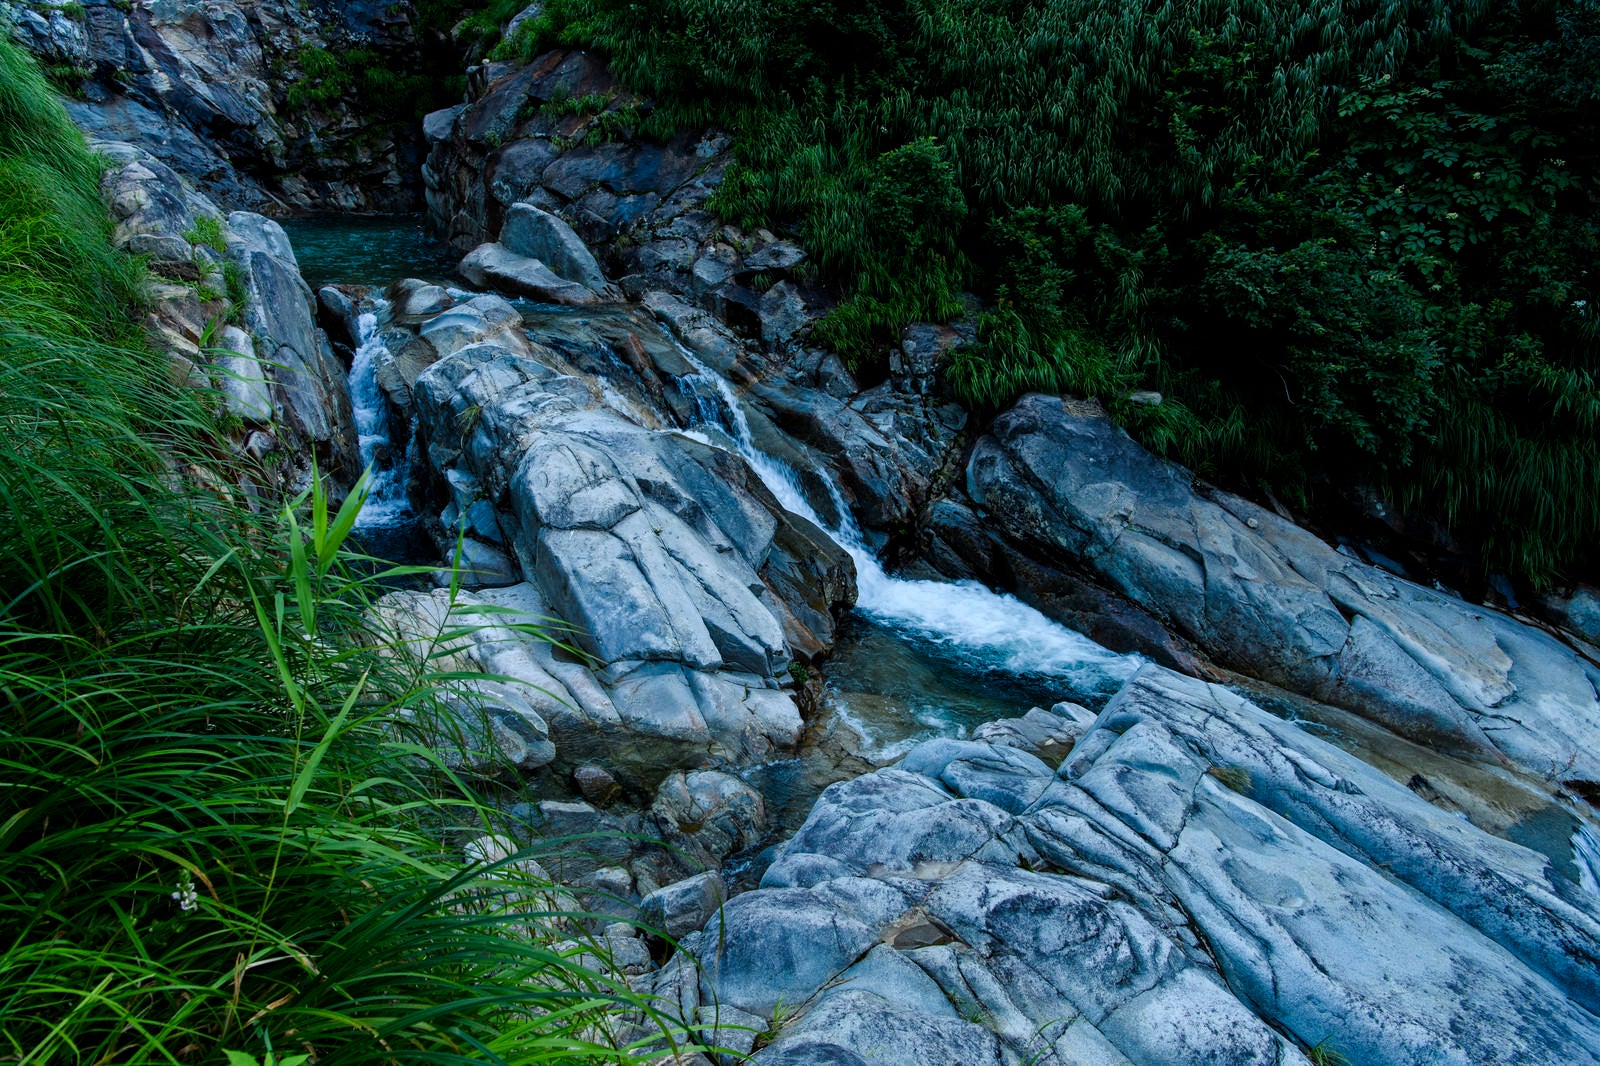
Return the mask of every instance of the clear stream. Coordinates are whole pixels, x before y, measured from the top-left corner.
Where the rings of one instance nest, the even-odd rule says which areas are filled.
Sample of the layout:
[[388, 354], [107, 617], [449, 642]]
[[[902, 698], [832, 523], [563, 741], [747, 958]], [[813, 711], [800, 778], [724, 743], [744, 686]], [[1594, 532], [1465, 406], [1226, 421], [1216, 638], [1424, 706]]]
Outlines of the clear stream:
[[[824, 786], [894, 760], [924, 738], [966, 735], [980, 724], [1067, 699], [1097, 711], [1139, 666], [1139, 658], [1110, 652], [1014, 598], [971, 582], [953, 583], [904, 579], [887, 573], [867, 545], [836, 485], [820, 466], [806, 478], [757, 449], [734, 388], [644, 316], [599, 308], [583, 312], [519, 302], [532, 334], [559, 350], [590, 348], [617, 332], [650, 332], [649, 343], [674, 345], [698, 370], [677, 383], [695, 409], [687, 434], [742, 455], [784, 506], [816, 523], [853, 557], [860, 595], [826, 664], [822, 702], [798, 757], [744, 772], [767, 796], [774, 831], [781, 836], [799, 825]], [[313, 288], [332, 283], [367, 287], [370, 293], [350, 382], [364, 460], [375, 466], [374, 489], [360, 522], [374, 552], [416, 523], [403, 498], [408, 456], [395, 453], [374, 371], [384, 354], [382, 330], [388, 305], [379, 297], [389, 282], [409, 276], [452, 286], [456, 258], [415, 219], [333, 219], [286, 221], [303, 275]], [[1455, 760], [1397, 737], [1349, 713], [1240, 678], [1241, 692], [1417, 789], [1419, 777], [1438, 802], [1494, 833], [1548, 854], [1557, 872], [1600, 897], [1600, 835], [1550, 799], [1547, 788], [1504, 771]], [[642, 424], [670, 426], [670, 420], [628, 399], [628, 383], [591, 368], [601, 395], [615, 410]], [[825, 487], [827, 522], [801, 486]]]

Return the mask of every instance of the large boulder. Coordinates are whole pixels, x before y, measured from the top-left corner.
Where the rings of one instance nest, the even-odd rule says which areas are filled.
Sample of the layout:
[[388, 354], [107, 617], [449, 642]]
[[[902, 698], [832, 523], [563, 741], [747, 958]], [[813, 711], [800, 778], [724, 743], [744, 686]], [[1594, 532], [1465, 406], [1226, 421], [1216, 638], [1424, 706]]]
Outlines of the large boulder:
[[300, 274], [290, 241], [280, 225], [262, 216], [243, 211], [230, 213], [227, 223], [228, 255], [239, 267], [247, 296], [244, 323], [269, 366], [275, 404], [288, 428], [313, 447], [321, 470], [350, 485], [361, 472], [357, 434], [343, 366], [334, 353], [326, 333], [317, 326], [317, 299]]
[[463, 277], [476, 286], [504, 291], [546, 302], [580, 306], [599, 302], [602, 296], [595, 291], [561, 276], [539, 259], [513, 251], [501, 243], [486, 243], [477, 247], [461, 261], [458, 268]]
[[[551, 729], [562, 766], [593, 758], [634, 789], [652, 789], [670, 769], [692, 767], [708, 754], [747, 764], [793, 749], [803, 729], [788, 667], [831, 648], [835, 611], [855, 598], [850, 558], [809, 522], [783, 508], [741, 457], [688, 436], [649, 427], [625, 416], [595, 381], [572, 370], [585, 353], [565, 356], [528, 339], [517, 310], [496, 296], [479, 296], [421, 323], [415, 344], [427, 352], [409, 364], [425, 368], [409, 383], [429, 461], [447, 495], [446, 519], [472, 545], [497, 552], [496, 591], [479, 590], [473, 601], [513, 607], [530, 618], [557, 617], [568, 627], [558, 637], [578, 654], [561, 663], [533, 639], [506, 640], [504, 627], [490, 627], [495, 639], [471, 637], [464, 652], [481, 669], [526, 681], [552, 698], [531, 697]], [[413, 595], [405, 611], [438, 613]]]
[[1370, 717], [1401, 734], [1442, 748], [1494, 761], [1505, 760], [1533, 773], [1592, 780], [1600, 776], [1600, 670], [1548, 634], [1493, 611], [1407, 581], [1350, 558], [1274, 513], [1232, 495], [1198, 486], [1188, 472], [1141, 449], [1093, 404], [1031, 394], [999, 418], [974, 448], [967, 470], [967, 491], [993, 527], [1024, 553], [1075, 559], [1110, 587], [1230, 667]]
[[[136, 145], [96, 141], [93, 146], [113, 164], [102, 179], [101, 192], [114, 222], [113, 239], [118, 248], [145, 257], [157, 279], [147, 326], [154, 341], [166, 351], [176, 379], [200, 388], [216, 388], [219, 411], [237, 420], [234, 443], [242, 453], [255, 454], [246, 442], [253, 437], [287, 460], [273, 465], [283, 489], [304, 488], [314, 464], [348, 484], [360, 473], [357, 437], [343, 368], [317, 322], [317, 304], [301, 275], [289, 239], [277, 222], [242, 211], [227, 216], [179, 174]], [[243, 288], [243, 305], [229, 307], [230, 273]]]
[[557, 216], [526, 203], [518, 203], [509, 207], [500, 235], [500, 243], [511, 252], [540, 260], [559, 276], [598, 293], [604, 292], [609, 286], [604, 274], [587, 246], [565, 221]]
[[789, 1062], [1301, 1063], [1319, 1045], [1360, 1063], [1600, 1063], [1600, 925], [1577, 884], [1546, 858], [1446, 814], [1369, 766], [1223, 689], [1152, 666], [1131, 680], [1083, 736], [1059, 772], [1016, 749], [971, 741], [928, 741], [896, 767], [830, 787], [754, 892], [732, 899], [701, 935], [701, 1000], [723, 1003], [777, 1022], [781, 1030], [756, 1061]]

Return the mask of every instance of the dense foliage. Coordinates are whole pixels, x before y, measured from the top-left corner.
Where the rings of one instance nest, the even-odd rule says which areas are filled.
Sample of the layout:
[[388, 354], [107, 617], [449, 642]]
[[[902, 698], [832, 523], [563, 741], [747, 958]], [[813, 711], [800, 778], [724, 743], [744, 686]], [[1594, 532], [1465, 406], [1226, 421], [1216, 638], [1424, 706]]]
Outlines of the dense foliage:
[[113, 250], [97, 187], [101, 171], [30, 61], [0, 38], [0, 538], [7, 555], [0, 573], [0, 1060], [19, 1063], [222, 1062], [224, 1051], [267, 1062], [633, 1061], [605, 1047], [608, 1025], [634, 997], [551, 946], [576, 931], [550, 904], [549, 885], [507, 868], [466, 867], [453, 833], [486, 822], [483, 805], [443, 768], [422, 728], [437, 697], [427, 658], [379, 652], [360, 608], [368, 581], [352, 575], [342, 541], [354, 516], [315, 494], [279, 525], [227, 497], [234, 476], [209, 415], [216, 398], [175, 386], [135, 324], [143, 282], [137, 262]]
[[[553, 0], [500, 49], [512, 55], [570, 43], [603, 50], [624, 82], [661, 102], [653, 125], [716, 122], [738, 133], [740, 161], [716, 204], [731, 219], [792, 227], [843, 297], [819, 337], [863, 365], [874, 363], [909, 319], [955, 315], [964, 287], [985, 297], [979, 340], [949, 370], [956, 394], [976, 406], [998, 407], [1029, 388], [1097, 395], [1150, 444], [1206, 472], [1304, 504], [1365, 493], [1432, 524], [1480, 569], [1507, 569], [1538, 582], [1594, 570], [1586, 548], [1600, 533], [1594, 286], [1599, 2], [1568, 0], [1491, 5], [1484, 0], [1331, 0], [1283, 5], [1256, 0], [1111, 4], [1095, 0]], [[1129, 404], [1133, 392], [1161, 391], [1162, 404]]]

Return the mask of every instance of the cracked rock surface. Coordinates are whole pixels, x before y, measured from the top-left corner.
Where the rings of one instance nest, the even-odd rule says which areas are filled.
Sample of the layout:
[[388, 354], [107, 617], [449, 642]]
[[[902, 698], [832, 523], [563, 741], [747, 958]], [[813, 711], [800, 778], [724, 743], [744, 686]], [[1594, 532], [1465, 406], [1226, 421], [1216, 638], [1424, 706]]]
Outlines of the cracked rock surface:
[[975, 446], [967, 470], [968, 494], [1008, 539], [1026, 552], [1077, 559], [1109, 587], [1225, 664], [1287, 688], [1357, 712], [1413, 740], [1480, 760], [1507, 762], [1535, 775], [1593, 780], [1600, 776], [1600, 669], [1550, 635], [1497, 612], [1399, 578], [1351, 558], [1276, 514], [1224, 491], [1200, 492], [1189, 472], [1140, 448], [1094, 404], [1030, 394], [1001, 416]]
[[830, 787], [753, 892], [734, 897], [690, 944], [702, 957], [695, 998], [781, 1022], [757, 1063], [1307, 1063], [1306, 1050], [1326, 1041], [1354, 1063], [1571, 1064], [1600, 1063], [1600, 925], [1577, 885], [1554, 872], [1547, 857], [1487, 834], [1435, 808], [1362, 762], [1218, 687], [1148, 665], [1099, 716], [1058, 771], [1021, 750], [976, 741], [930, 740], [899, 765]]

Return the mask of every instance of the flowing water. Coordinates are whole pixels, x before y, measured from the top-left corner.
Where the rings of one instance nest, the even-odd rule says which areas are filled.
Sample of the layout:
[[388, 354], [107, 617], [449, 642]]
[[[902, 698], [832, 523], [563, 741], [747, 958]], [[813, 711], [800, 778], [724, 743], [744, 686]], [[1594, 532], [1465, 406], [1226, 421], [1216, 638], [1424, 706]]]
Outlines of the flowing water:
[[751, 466], [781, 504], [825, 530], [856, 564], [858, 591], [855, 627], [846, 634], [847, 647], [829, 664], [827, 696], [836, 714], [866, 742], [863, 754], [876, 763], [892, 761], [919, 740], [934, 735], [961, 735], [980, 722], [1025, 713], [1031, 706], [1071, 699], [1099, 705], [1138, 669], [1140, 658], [1113, 653], [1014, 598], [973, 582], [945, 582], [901, 578], [888, 573], [868, 546], [832, 476], [820, 466], [812, 472], [828, 491], [835, 522], [827, 522], [805, 496], [798, 474], [756, 447], [741, 403], [729, 383], [686, 350], [679, 348], [699, 373], [679, 384], [693, 393], [701, 429], [716, 428]]
[[[393, 445], [388, 407], [377, 380], [377, 371], [391, 356], [380, 327], [389, 312], [388, 302], [380, 298], [373, 301], [373, 310], [360, 313], [358, 345], [349, 373], [348, 385], [358, 436], [361, 462], [370, 475], [367, 499], [357, 519], [357, 529], [390, 528], [413, 522], [415, 518], [406, 496], [411, 458], [408, 448], [397, 448]], [[418, 439], [414, 432], [406, 435], [412, 444]]]
[[[598, 398], [625, 417], [657, 429], [674, 424], [670, 413], [657, 410], [617, 353], [627, 344], [672, 345], [697, 371], [675, 382], [687, 403], [686, 435], [742, 455], [782, 505], [824, 529], [855, 561], [860, 598], [840, 627], [834, 653], [825, 664], [822, 697], [799, 756], [742, 772], [766, 797], [776, 837], [797, 828], [823, 786], [892, 762], [917, 743], [932, 736], [965, 736], [980, 724], [1067, 699], [1097, 710], [1139, 666], [1139, 658], [1110, 652], [1014, 598], [979, 585], [906, 579], [888, 573], [870, 549], [837, 484], [820, 464], [799, 472], [757, 449], [741, 400], [730, 384], [638, 311], [618, 308], [569, 309], [519, 302], [531, 334], [593, 378]], [[1557, 874], [1577, 885], [1600, 907], [1600, 831], [1551, 799], [1547, 789], [1501, 770], [1463, 762], [1411, 743], [1355, 716], [1245, 679], [1235, 686], [1262, 705], [1333, 742], [1491, 832], [1547, 854]], [[307, 281], [381, 287], [401, 276], [448, 282], [453, 260], [414, 223], [312, 220], [287, 224]], [[359, 524], [374, 545], [416, 526], [404, 497], [407, 456], [394, 446], [375, 372], [389, 356], [383, 333], [387, 304], [368, 298], [349, 382], [365, 461], [375, 469], [372, 492]], [[759, 861], [749, 854], [734, 861], [728, 872], [740, 883], [759, 876]]]

